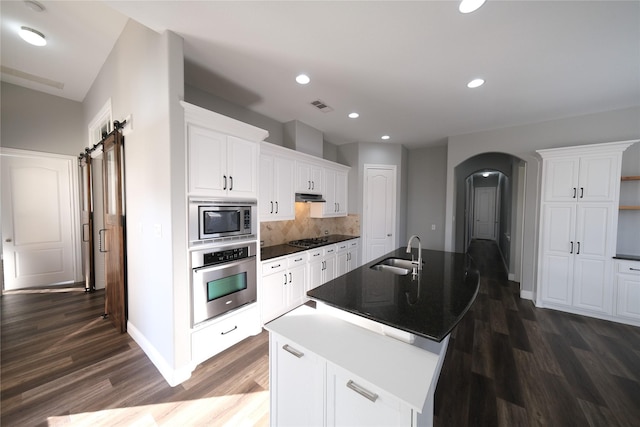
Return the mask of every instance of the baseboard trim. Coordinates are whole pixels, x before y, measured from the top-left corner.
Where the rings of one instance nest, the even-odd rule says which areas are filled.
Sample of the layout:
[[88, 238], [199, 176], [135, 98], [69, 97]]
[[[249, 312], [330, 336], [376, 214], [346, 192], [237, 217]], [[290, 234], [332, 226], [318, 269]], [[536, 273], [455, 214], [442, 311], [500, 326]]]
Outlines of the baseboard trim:
[[531, 291], [520, 290], [520, 298], [522, 299], [533, 300], [533, 292]]
[[127, 332], [141, 348], [171, 387], [175, 387], [190, 378], [193, 370], [191, 366], [186, 366], [179, 369], [175, 369], [169, 365], [167, 361], [136, 327], [129, 321], [127, 323]]

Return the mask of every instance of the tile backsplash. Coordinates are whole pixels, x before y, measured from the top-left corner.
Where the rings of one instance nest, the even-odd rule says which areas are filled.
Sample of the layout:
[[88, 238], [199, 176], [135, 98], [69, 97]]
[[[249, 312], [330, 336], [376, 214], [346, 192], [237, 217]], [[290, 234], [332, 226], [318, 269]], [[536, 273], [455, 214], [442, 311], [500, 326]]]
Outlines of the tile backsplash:
[[318, 237], [328, 234], [352, 235], [356, 236], [360, 235], [360, 220], [359, 215], [354, 214], [350, 214], [346, 217], [330, 218], [310, 218], [310, 203], [295, 203], [295, 220], [263, 222], [260, 223], [261, 241], [263, 241], [265, 246], [271, 246], [286, 243], [292, 240], [296, 240], [304, 238]]

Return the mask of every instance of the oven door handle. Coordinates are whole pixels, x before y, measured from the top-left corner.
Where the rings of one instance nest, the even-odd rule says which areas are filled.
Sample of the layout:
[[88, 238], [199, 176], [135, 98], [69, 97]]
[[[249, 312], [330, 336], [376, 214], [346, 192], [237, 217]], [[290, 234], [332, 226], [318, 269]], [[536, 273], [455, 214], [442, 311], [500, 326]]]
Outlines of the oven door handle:
[[193, 268], [193, 273], [200, 273], [206, 270], [207, 272], [211, 271], [215, 271], [223, 269], [237, 266], [242, 264], [251, 262], [255, 262], [255, 256], [249, 256], [251, 257], [244, 258], [240, 260], [205, 266], [201, 267]]

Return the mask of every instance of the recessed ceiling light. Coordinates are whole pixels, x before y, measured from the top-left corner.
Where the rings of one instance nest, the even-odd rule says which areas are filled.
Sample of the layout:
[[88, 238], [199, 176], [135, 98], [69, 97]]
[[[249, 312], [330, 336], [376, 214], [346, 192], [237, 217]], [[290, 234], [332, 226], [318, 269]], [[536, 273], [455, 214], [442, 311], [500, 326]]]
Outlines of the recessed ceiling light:
[[480, 77], [469, 82], [467, 85], [468, 88], [476, 88], [481, 86], [486, 82], [482, 79]]
[[384, 135], [380, 138], [383, 140], [389, 140], [390, 138], [390, 136], [388, 135]]
[[302, 85], [305, 85], [309, 83], [310, 82], [310, 78], [305, 74], [301, 74], [296, 77], [296, 82]]
[[19, 34], [23, 40], [33, 45], [38, 46], [43, 46], [47, 44], [45, 37], [41, 32], [25, 26], [22, 26], [20, 30], [19, 29]]
[[473, 12], [478, 9], [484, 4], [486, 0], [462, 0], [460, 3], [459, 7], [459, 11], [464, 14]]
[[485, 178], [490, 176], [490, 173], [489, 172], [486, 172], [482, 173], [482, 176], [485, 177]]
[[353, 112], [349, 114], [348, 117], [354, 119], [359, 117], [359, 114], [357, 112]]

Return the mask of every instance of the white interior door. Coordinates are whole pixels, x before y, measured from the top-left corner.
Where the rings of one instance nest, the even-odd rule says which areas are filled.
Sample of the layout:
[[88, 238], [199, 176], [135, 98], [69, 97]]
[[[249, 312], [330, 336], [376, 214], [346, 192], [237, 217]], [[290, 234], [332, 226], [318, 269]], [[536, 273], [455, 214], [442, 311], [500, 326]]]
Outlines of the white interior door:
[[395, 239], [396, 221], [395, 217], [396, 209], [396, 167], [392, 165], [365, 165], [364, 172], [365, 177], [364, 182], [363, 225], [362, 229], [364, 233], [363, 240], [364, 245], [363, 258], [363, 264], [381, 256], [395, 249]]
[[475, 190], [474, 223], [474, 238], [495, 240], [496, 210], [496, 187], [477, 187]]
[[77, 186], [77, 161], [75, 157], [54, 155], [20, 150], [3, 150], [1, 157], [2, 177], [2, 245], [4, 265], [4, 285], [7, 290], [76, 282], [80, 252], [76, 243], [80, 240], [77, 233], [79, 209], [78, 198], [74, 190]]

